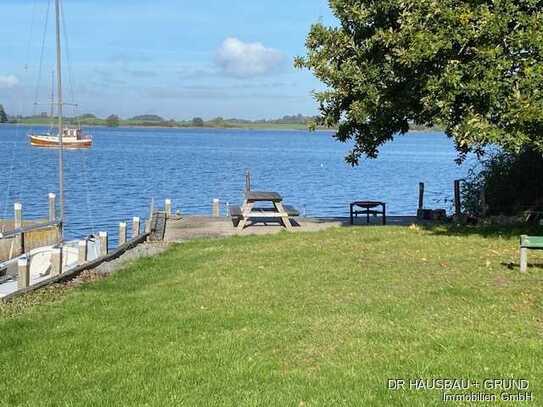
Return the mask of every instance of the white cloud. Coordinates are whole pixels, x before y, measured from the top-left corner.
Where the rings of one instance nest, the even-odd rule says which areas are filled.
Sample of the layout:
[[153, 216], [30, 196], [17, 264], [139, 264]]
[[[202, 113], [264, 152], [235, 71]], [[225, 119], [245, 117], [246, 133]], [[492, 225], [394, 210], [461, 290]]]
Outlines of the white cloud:
[[0, 75], [0, 88], [11, 88], [17, 85], [18, 85], [19, 81], [17, 77], [13, 75]]
[[246, 77], [262, 75], [272, 72], [284, 61], [284, 56], [279, 50], [265, 47], [261, 42], [247, 43], [242, 41], [234, 37], [230, 37], [225, 39], [221, 46], [217, 51], [216, 56], [216, 62], [223, 72], [229, 75], [239, 77]]

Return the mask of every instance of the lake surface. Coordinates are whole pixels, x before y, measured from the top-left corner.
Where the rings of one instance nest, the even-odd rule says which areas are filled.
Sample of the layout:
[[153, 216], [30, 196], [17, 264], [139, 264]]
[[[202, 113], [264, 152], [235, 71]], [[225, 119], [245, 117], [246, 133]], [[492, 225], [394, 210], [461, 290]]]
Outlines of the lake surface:
[[[118, 222], [136, 216], [147, 217], [151, 197], [162, 207], [164, 198], [172, 198], [174, 208], [185, 214], [210, 214], [212, 198], [220, 198], [224, 214], [227, 203], [239, 205], [242, 200], [245, 169], [251, 169], [254, 190], [271, 190], [280, 192], [287, 203], [295, 206], [308, 216], [348, 216], [348, 202], [361, 199], [386, 201], [391, 215], [414, 215], [418, 200], [418, 182], [426, 182], [428, 207], [450, 208], [454, 179], [463, 178], [473, 163], [470, 159], [461, 166], [455, 164], [456, 153], [451, 141], [443, 133], [415, 132], [402, 136], [384, 146], [378, 159], [362, 161], [360, 166], [352, 168], [343, 159], [350, 146], [335, 141], [328, 132], [235, 130], [211, 129], [174, 129], [94, 128], [88, 130], [95, 140], [91, 150], [65, 151], [66, 232], [67, 238], [76, 238], [101, 230], [108, 230], [115, 240]], [[58, 151], [30, 147], [27, 138], [28, 126], [0, 126], [0, 148], [2, 163], [0, 175], [0, 218], [13, 217], [13, 202], [22, 201], [25, 218], [45, 218], [47, 213], [47, 193], [58, 191]]]

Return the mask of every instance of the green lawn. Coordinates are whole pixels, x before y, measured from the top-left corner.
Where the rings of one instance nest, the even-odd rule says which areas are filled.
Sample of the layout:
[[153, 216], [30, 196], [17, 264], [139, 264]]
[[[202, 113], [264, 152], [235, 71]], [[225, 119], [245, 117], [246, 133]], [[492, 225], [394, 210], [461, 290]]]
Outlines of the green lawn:
[[529, 253], [534, 264], [524, 276], [518, 272], [518, 232], [380, 227], [331, 229], [326, 232], [194, 241], [176, 246], [159, 257], [142, 259], [111, 277], [70, 289], [52, 289], [0, 307], [0, 405], [92, 405], [281, 406], [380, 405], [425, 406], [441, 404], [441, 390], [387, 390], [387, 379], [452, 378], [482, 381], [488, 378], [527, 379], [537, 406], [543, 404], [543, 252]]

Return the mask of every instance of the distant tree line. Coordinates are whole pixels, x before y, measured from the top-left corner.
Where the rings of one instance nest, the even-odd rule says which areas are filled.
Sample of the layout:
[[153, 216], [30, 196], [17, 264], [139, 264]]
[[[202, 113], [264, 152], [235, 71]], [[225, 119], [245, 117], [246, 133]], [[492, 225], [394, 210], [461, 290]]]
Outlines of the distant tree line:
[[[161, 116], [154, 114], [148, 114], [138, 115], [125, 119], [116, 114], [111, 114], [105, 118], [101, 118], [91, 113], [86, 113], [75, 117], [65, 117], [65, 123], [73, 125], [79, 124], [86, 125], [102, 125], [110, 127], [116, 127], [124, 125], [141, 126], [173, 127], [249, 127], [252, 125], [263, 127], [277, 125], [290, 125], [305, 126], [310, 124], [316, 118], [312, 116], [305, 116], [301, 114], [291, 115], [286, 115], [280, 118], [274, 119], [265, 119], [249, 120], [245, 119], [217, 117], [206, 120], [201, 117], [195, 117], [189, 120], [184, 120], [166, 119]], [[45, 112], [29, 116], [8, 116], [0, 104], [0, 122], [14, 122], [46, 124], [55, 120], [55, 117], [51, 117]]]
[[120, 120], [119, 116], [112, 114], [106, 118], [106, 125], [109, 127], [118, 127], [120, 124]]
[[[317, 120], [317, 116], [306, 116], [301, 114], [291, 115], [285, 115], [276, 119], [260, 119], [252, 120], [233, 118], [226, 119], [220, 116], [206, 120], [201, 117], [195, 117], [189, 120], [182, 120], [166, 119], [161, 116], [154, 114], [148, 114], [138, 115], [125, 119], [116, 114], [111, 114], [105, 118], [101, 118], [92, 113], [85, 113], [75, 117], [66, 117], [65, 122], [70, 125], [104, 126], [113, 127], [124, 126], [173, 127], [210, 127], [225, 128], [248, 127], [287, 127], [291, 125], [299, 128], [310, 127]], [[18, 122], [25, 123], [49, 124], [55, 120], [55, 117], [49, 117], [48, 112], [42, 112], [38, 114], [29, 116], [10, 116], [6, 114], [2, 105], [0, 105], [0, 123], [14, 123]], [[424, 126], [419, 126], [413, 125], [412, 130], [422, 130]]]

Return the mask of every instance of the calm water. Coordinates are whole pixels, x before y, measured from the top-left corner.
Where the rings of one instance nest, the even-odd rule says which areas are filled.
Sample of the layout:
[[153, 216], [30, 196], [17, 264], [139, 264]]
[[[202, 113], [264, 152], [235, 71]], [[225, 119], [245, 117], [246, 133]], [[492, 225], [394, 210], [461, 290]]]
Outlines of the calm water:
[[[279, 191], [287, 203], [297, 207], [308, 216], [347, 216], [348, 202], [357, 199], [386, 200], [391, 214], [412, 214], [416, 211], [419, 181], [426, 182], [428, 206], [450, 208], [453, 180], [466, 176], [470, 161], [459, 167], [454, 162], [456, 155], [452, 143], [441, 133], [410, 133], [383, 147], [379, 159], [363, 162], [358, 168], [351, 168], [342, 160], [350, 146], [333, 141], [329, 133], [312, 133], [301, 131], [286, 131], [96, 128], [88, 131], [94, 136], [94, 147], [87, 151], [69, 151], [65, 152], [67, 236], [71, 238], [106, 229], [115, 236], [118, 222], [136, 216], [146, 217], [152, 196], [162, 205], [164, 198], [172, 198], [174, 207], [186, 214], [210, 214], [212, 198], [220, 198], [222, 203], [240, 204], [242, 197], [245, 169], [249, 168], [253, 176], [253, 189]], [[31, 148], [27, 141], [28, 127], [0, 126], [0, 149], [2, 161], [0, 176], [0, 218], [12, 217], [13, 201], [21, 200], [26, 218], [45, 217], [47, 213], [47, 193], [58, 191], [57, 162], [58, 152], [54, 150]]]

